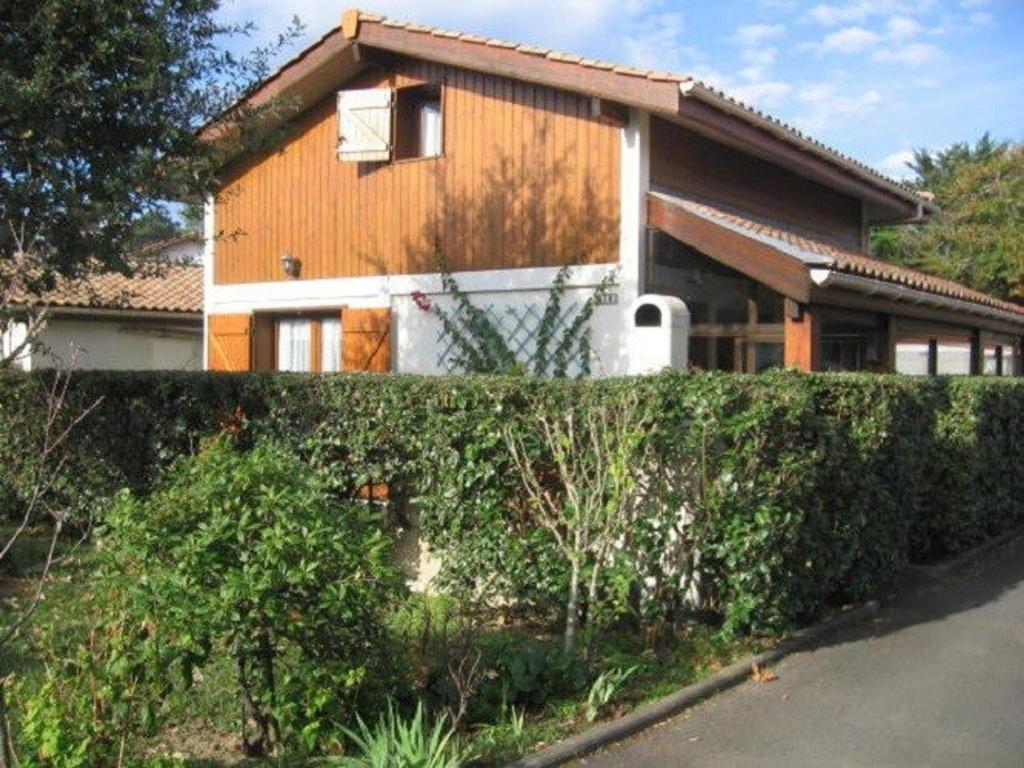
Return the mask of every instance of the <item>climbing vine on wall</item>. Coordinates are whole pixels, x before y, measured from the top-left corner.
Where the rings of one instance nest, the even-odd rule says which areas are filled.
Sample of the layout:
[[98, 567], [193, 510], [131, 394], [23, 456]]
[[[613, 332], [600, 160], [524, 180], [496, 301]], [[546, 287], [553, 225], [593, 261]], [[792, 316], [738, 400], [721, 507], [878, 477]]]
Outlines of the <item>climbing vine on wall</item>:
[[492, 308], [477, 306], [464, 291], [448, 269], [441, 270], [442, 288], [451, 298], [451, 305], [447, 309], [418, 290], [412, 294], [413, 300], [422, 311], [435, 315], [442, 324], [442, 340], [452, 372], [504, 374], [522, 372], [541, 377], [566, 378], [572, 373], [579, 378], [591, 373], [591, 321], [595, 307], [606, 299], [616, 284], [617, 272], [610, 272], [604, 276], [581, 306], [563, 306], [570, 268], [564, 265], [557, 273], [549, 289], [543, 310], [538, 312], [531, 306], [523, 307], [524, 311], [515, 315], [513, 329], [506, 328]]

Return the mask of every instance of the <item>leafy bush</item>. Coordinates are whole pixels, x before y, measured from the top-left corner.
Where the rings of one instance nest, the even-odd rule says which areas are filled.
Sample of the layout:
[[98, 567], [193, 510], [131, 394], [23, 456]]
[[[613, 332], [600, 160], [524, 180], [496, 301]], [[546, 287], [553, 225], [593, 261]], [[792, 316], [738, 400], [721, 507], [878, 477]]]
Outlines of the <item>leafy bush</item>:
[[352, 717], [360, 701], [374, 700], [389, 683], [387, 638], [382, 626], [384, 609], [401, 590], [401, 579], [390, 559], [390, 540], [366, 503], [334, 501], [324, 480], [291, 451], [272, 441], [259, 441], [249, 450], [240, 450], [226, 434], [209, 442], [199, 454], [176, 463], [163, 484], [148, 498], [122, 493], [109, 513], [101, 540], [114, 568], [137, 586], [131, 591], [132, 611], [163, 636], [187, 686], [194, 673], [218, 654], [230, 654], [236, 665], [238, 691], [243, 709], [242, 742], [250, 754], [272, 754], [281, 743], [311, 749], [339, 735], [338, 726]]
[[[327, 491], [341, 499], [358, 500], [368, 485], [386, 483], [396, 519], [409, 504], [419, 509], [422, 533], [445, 563], [439, 583], [451, 594], [540, 622], [562, 622], [569, 577], [549, 532], [531, 524], [527, 498], [510, 461], [502, 430], [530, 427], [523, 415], [530, 404], [558, 413], [599, 403], [618, 387], [632, 388], [650, 412], [649, 448], [657, 459], [649, 480], [650, 504], [603, 568], [599, 595], [620, 616], [646, 623], [672, 618], [698, 598], [702, 607], [721, 614], [729, 631], [776, 631], [810, 619], [835, 602], [863, 599], [890, 584], [908, 561], [941, 558], [1024, 521], [1023, 441], [1024, 383], [1020, 380], [776, 373], [764, 376], [666, 374], [637, 380], [566, 382], [510, 377], [447, 377], [82, 373], [71, 396], [83, 403], [105, 396], [87, 431], [75, 436], [66, 488], [100, 501], [125, 485], [142, 494], [154, 488], [174, 457], [190, 453], [240, 409], [239, 440], [246, 446], [266, 436], [289, 446], [326, 477]], [[30, 429], [45, 375], [0, 375], [0, 454], [12, 454], [23, 430]]]
[[[163, 700], [172, 692], [171, 680], [178, 678], [178, 656], [159, 627], [150, 620], [142, 620], [132, 609], [129, 581], [105, 563], [89, 579], [88, 588], [73, 591], [71, 609], [45, 615], [32, 647], [45, 663], [41, 682], [37, 687], [24, 678], [16, 680], [14, 699], [22, 711], [19, 734], [21, 765], [54, 768], [87, 768], [100, 765], [156, 765], [160, 762], [140, 759], [132, 751], [138, 738], [156, 735]], [[60, 585], [52, 585], [50, 598], [54, 590], [60, 592]], [[56, 605], [70, 598], [53, 599]]]
[[488, 670], [481, 692], [481, 700], [494, 711], [500, 711], [510, 706], [539, 707], [555, 696], [583, 690], [587, 682], [587, 668], [578, 656], [565, 653], [562, 648], [536, 640], [504, 634], [484, 647], [483, 667]]

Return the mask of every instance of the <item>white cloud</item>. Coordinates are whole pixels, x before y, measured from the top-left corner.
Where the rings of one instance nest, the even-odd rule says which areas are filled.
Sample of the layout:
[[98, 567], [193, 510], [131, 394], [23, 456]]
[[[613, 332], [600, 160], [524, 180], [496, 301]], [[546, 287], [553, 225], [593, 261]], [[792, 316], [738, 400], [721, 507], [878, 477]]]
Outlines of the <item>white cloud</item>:
[[925, 43], [912, 43], [904, 45], [886, 48], [876, 51], [873, 57], [875, 61], [890, 63], [899, 63], [914, 67], [922, 66], [938, 60], [941, 56], [941, 52], [936, 46]]
[[789, 83], [778, 81], [763, 81], [749, 83], [732, 87], [729, 91], [731, 95], [740, 100], [758, 107], [768, 109], [778, 106], [792, 92], [793, 88]]
[[969, 19], [970, 23], [975, 26], [988, 26], [995, 20], [991, 13], [983, 11], [979, 11], [970, 14]]
[[756, 45], [765, 41], [777, 38], [783, 35], [785, 31], [785, 26], [781, 24], [768, 24], [760, 23], [758, 24], [751, 24], [742, 26], [737, 29], [733, 37], [734, 41], [742, 45]]
[[875, 46], [880, 41], [880, 36], [876, 33], [861, 27], [854, 26], [845, 28], [829, 34], [824, 38], [820, 46], [822, 51], [832, 51], [849, 54], [861, 52]]
[[920, 32], [922, 28], [920, 24], [912, 18], [905, 16], [894, 16], [889, 19], [886, 26], [887, 32], [889, 37], [898, 40], [910, 38], [915, 36]]
[[[396, 18], [432, 25], [493, 35], [517, 41], [521, 40], [552, 47], [571, 49], [606, 31], [625, 17], [628, 21], [656, 7], [657, 0], [562, 0], [554, 13], [551, 0], [477, 0], [469, 4], [461, 0], [374, 0], [370, 5], [373, 11]], [[298, 16], [307, 28], [302, 44], [308, 44], [339, 23], [345, 5], [315, 0], [290, 0], [286, 4], [275, 0], [225, 0], [219, 12], [220, 18], [233, 22], [254, 21], [260, 29], [254, 41], [270, 39], [285, 28], [293, 16]]]
[[741, 60], [746, 66], [741, 69], [739, 74], [746, 80], [753, 81], [765, 79], [767, 71], [776, 61], [777, 52], [774, 47], [765, 47], [763, 48], [752, 48], [743, 50], [740, 55]]
[[844, 4], [817, 4], [809, 10], [807, 16], [812, 20], [824, 26], [833, 26], [858, 22], [862, 22], [870, 16], [877, 12], [877, 4], [869, 1], [863, 1]]
[[836, 81], [803, 84], [795, 96], [805, 111], [794, 120], [801, 127], [812, 132], [820, 131], [832, 127], [845, 121], [852, 117], [862, 118], [880, 104], [883, 100], [881, 93], [874, 88], [855, 94], [851, 93], [847, 84]]
[[890, 176], [899, 179], [906, 179], [914, 177], [915, 173], [906, 164], [914, 160], [914, 154], [912, 150], [906, 149], [889, 154], [876, 164], [877, 168]]
[[850, 0], [849, 2], [819, 3], [810, 8], [804, 15], [804, 19], [825, 26], [834, 26], [854, 24], [863, 24], [874, 17], [895, 15], [910, 16], [917, 14], [935, 11], [938, 0]]
[[695, 47], [682, 45], [680, 41], [685, 28], [683, 16], [676, 12], [665, 12], [649, 16], [630, 25], [621, 42], [622, 57], [626, 63], [642, 67], [683, 72], [693, 68], [693, 62], [701, 57]]

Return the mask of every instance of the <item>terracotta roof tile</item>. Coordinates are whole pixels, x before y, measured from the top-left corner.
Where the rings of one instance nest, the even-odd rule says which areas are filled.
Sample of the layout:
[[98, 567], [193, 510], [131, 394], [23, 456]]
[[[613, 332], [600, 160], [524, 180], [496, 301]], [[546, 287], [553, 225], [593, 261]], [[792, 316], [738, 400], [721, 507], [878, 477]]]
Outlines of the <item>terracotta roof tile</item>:
[[817, 238], [812, 235], [798, 232], [785, 225], [760, 218], [745, 212], [691, 199], [680, 198], [668, 193], [671, 200], [703, 218], [723, 224], [731, 229], [745, 233], [762, 241], [774, 241], [782, 247], [783, 252], [801, 259], [809, 266], [815, 265], [815, 257], [820, 257], [820, 263], [833, 270], [906, 286], [913, 289], [992, 307], [1004, 311], [1024, 316], [1024, 306], [1002, 300], [947, 279], [904, 266], [871, 257]]
[[61, 308], [167, 312], [200, 315], [203, 311], [203, 269], [201, 265], [172, 264], [128, 278], [118, 273], [97, 274], [86, 280], [65, 282], [40, 297], [22, 298], [23, 303]]
[[381, 24], [393, 28], [403, 29], [411, 33], [424, 33], [457, 38], [459, 42], [509, 48], [528, 55], [541, 56], [553, 61], [572, 64], [579, 67], [613, 71], [623, 76], [695, 86], [730, 104], [748, 116], [756, 118], [770, 126], [783, 137], [809, 146], [838, 165], [853, 169], [888, 188], [899, 191], [920, 202], [928, 202], [911, 186], [887, 176], [876, 169], [815, 139], [797, 128], [733, 97], [718, 89], [692, 76], [599, 61], [534, 45], [507, 42], [472, 34], [460, 34], [356, 10], [360, 22]]

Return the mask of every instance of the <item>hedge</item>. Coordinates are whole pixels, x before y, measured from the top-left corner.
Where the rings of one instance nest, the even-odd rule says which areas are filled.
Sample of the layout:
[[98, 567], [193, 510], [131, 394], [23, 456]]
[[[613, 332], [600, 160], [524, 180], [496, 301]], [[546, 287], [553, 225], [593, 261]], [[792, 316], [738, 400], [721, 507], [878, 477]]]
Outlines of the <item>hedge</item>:
[[[777, 630], [809, 620], [831, 604], [870, 597], [891, 584], [909, 561], [927, 561], [956, 553], [1024, 521], [1024, 440], [1024, 381], [1007, 379], [927, 378], [868, 375], [803, 375], [787, 372], [756, 376], [669, 373], [649, 378], [565, 382], [512, 377], [304, 376], [279, 374], [79, 373], [71, 389], [69, 414], [102, 396], [102, 404], [71, 437], [69, 462], [58, 492], [76, 512], [99, 511], [121, 486], [145, 493], [177, 455], [193, 452], [202, 438], [228, 427], [252, 436], [271, 434], [296, 445], [312, 466], [328, 472], [336, 492], [358, 496], [375, 483], [387, 483], [392, 498], [411, 500], [428, 544], [442, 555], [445, 588], [485, 599], [485, 587], [537, 615], [556, 612], [564, 575], [543, 532], [528, 525], [500, 429], [519, 420], [527, 403], [539, 399], [550, 409], [583, 408], [615, 387], [639, 388], [652, 415], [651, 445], [656, 455], [663, 507], [684, 508], [697, 539], [704, 606], [720, 613], [732, 630]], [[17, 508], [25, 461], [39, 435], [47, 374], [3, 374], [0, 388], [0, 510]], [[631, 608], [648, 616], [677, 611], [683, 599], [666, 554], [679, 539], [655, 521], [636, 529], [633, 555], [608, 572], [609, 587], [631, 594]]]

